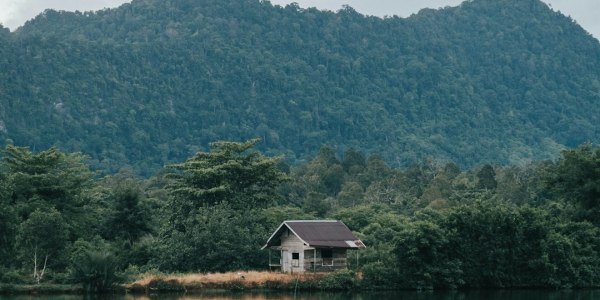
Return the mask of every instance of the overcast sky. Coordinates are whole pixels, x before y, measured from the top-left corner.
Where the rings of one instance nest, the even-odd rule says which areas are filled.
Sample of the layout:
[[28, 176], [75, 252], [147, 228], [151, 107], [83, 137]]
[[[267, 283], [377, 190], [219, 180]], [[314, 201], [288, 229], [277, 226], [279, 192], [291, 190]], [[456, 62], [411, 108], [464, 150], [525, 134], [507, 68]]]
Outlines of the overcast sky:
[[[316, 7], [336, 11], [346, 3], [360, 13], [379, 16], [392, 15], [407, 17], [425, 7], [434, 8], [459, 5], [463, 0], [298, 0], [294, 1], [278, 0], [270, 0], [274, 4], [284, 5], [291, 2], [296, 2], [302, 7]], [[76, 10], [85, 11], [116, 7], [125, 2], [130, 2], [126, 0], [0, 0], [0, 24], [13, 30], [22, 25], [25, 21], [34, 17], [45, 9], [50, 8], [61, 10]], [[558, 10], [574, 19], [585, 29], [596, 37], [600, 38], [600, 0], [542, 0], [549, 3], [554, 10]]]

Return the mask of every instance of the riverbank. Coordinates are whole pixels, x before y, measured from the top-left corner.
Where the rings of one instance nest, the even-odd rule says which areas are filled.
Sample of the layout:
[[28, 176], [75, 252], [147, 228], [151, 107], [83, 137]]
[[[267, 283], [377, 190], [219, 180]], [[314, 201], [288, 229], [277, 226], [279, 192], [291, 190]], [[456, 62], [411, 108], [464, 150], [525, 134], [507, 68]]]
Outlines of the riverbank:
[[174, 292], [198, 292], [208, 290], [228, 290], [232, 291], [245, 290], [349, 290], [358, 287], [359, 279], [353, 271], [344, 270], [333, 273], [320, 273], [290, 274], [271, 272], [257, 272], [259, 271], [200, 274], [162, 275], [149, 275], [130, 284], [124, 285], [128, 292], [136, 294], [144, 294]]
[[[279, 291], [335, 291], [359, 289], [360, 277], [355, 272], [347, 270], [341, 270], [333, 273], [320, 273], [290, 274], [274, 272], [258, 271], [199, 274], [159, 274], [145, 275], [131, 283], [117, 285], [108, 293], [121, 294], [192, 293], [199, 293], [211, 290], [236, 291], [266, 290]], [[27, 295], [74, 294], [85, 294], [84, 288], [79, 284], [0, 284], [0, 295]]]

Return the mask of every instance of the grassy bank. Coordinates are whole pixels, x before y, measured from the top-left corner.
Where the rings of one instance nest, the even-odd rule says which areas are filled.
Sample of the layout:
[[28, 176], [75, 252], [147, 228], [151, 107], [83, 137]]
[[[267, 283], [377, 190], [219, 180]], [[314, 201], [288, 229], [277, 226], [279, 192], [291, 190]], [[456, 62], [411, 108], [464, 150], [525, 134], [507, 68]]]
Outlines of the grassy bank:
[[125, 286], [129, 292], [138, 294], [143, 293], [147, 294], [165, 292], [189, 292], [218, 289], [229, 290], [255, 290], [259, 289], [280, 290], [347, 290], [357, 288], [359, 281], [354, 272], [345, 270], [332, 273], [286, 274], [282, 273], [250, 271], [251, 272], [240, 272], [197, 274], [167, 275], [148, 275], [139, 280]]
[[[230, 291], [253, 290], [325, 290], [329, 291], [358, 289], [360, 281], [354, 272], [346, 270], [341, 270], [333, 273], [286, 274], [275, 272], [260, 272], [256, 271], [200, 274], [174, 274], [170, 275], [160, 274], [146, 275], [131, 283], [115, 286], [111, 293], [118, 293], [147, 294], [183, 292], [187, 293], [202, 292], [209, 290], [225, 290]], [[28, 284], [0, 284], [0, 294], [27, 294], [31, 295], [58, 294], [85, 294], [84, 288], [79, 284], [42, 284], [38, 285]]]

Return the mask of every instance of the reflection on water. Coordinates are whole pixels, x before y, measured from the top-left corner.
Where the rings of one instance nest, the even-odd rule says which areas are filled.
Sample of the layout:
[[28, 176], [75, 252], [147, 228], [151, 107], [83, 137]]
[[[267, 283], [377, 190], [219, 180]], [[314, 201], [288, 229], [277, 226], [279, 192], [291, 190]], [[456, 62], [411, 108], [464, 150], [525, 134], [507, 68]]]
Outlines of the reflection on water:
[[91, 300], [213, 300], [228, 300], [232, 299], [247, 300], [326, 300], [340, 300], [344, 299], [357, 300], [469, 300], [478, 300], [482, 299], [489, 300], [587, 300], [600, 299], [600, 290], [563, 290], [559, 291], [547, 290], [506, 290], [504, 291], [466, 291], [424, 292], [403, 291], [383, 292], [339, 293], [308, 293], [304, 292], [295, 294], [291, 292], [286, 293], [276, 292], [241, 292], [237, 293], [227, 292], [208, 292], [200, 294], [186, 295], [152, 295], [148, 296], [118, 295], [87, 296], [75, 295], [29, 296], [0, 296], [0, 300], [78, 300], [82, 299]]

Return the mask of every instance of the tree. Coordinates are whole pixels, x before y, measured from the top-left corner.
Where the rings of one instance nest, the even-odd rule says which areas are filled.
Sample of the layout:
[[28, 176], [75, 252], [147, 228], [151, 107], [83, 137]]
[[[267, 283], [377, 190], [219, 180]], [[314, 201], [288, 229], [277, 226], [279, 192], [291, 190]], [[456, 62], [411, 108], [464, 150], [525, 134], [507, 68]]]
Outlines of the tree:
[[496, 189], [497, 183], [495, 178], [496, 174], [492, 166], [488, 164], [486, 164], [478, 171], [477, 176], [478, 180], [477, 187], [481, 189], [492, 190]]
[[109, 250], [107, 244], [99, 240], [93, 243], [82, 240], [76, 240], [71, 248], [70, 269], [72, 278], [75, 282], [82, 283], [86, 292], [104, 292], [110, 289], [117, 279], [116, 270], [117, 272], [117, 260]]
[[382, 180], [390, 176], [392, 172], [390, 168], [380, 156], [376, 154], [373, 154], [368, 157], [367, 162], [366, 169], [365, 173], [361, 174], [360, 179], [362, 185], [367, 186], [373, 182], [378, 180]]
[[116, 260], [111, 252], [105, 252], [90, 250], [89, 249], [75, 266], [73, 275], [76, 280], [84, 284], [86, 292], [104, 292], [111, 288], [116, 280], [116, 267], [115, 269]]
[[338, 204], [342, 207], [352, 207], [362, 203], [363, 201], [364, 193], [363, 189], [359, 183], [352, 181], [346, 181], [342, 186], [341, 190], [337, 196], [337, 200]]
[[139, 186], [129, 180], [117, 186], [112, 193], [111, 197], [113, 210], [112, 214], [109, 216], [105, 225], [107, 237], [110, 239], [125, 239], [131, 244], [145, 234], [150, 232], [150, 217], [147, 209], [142, 202], [144, 196]]
[[39, 208], [44, 210], [49, 207], [53, 207], [66, 216], [68, 221], [72, 223], [77, 220], [77, 215], [82, 204], [81, 199], [82, 193], [90, 186], [93, 174], [83, 162], [85, 157], [79, 153], [66, 154], [53, 147], [35, 154], [25, 147], [17, 147], [9, 145], [4, 148], [1, 169], [6, 172], [7, 176], [6, 180], [11, 188], [11, 204], [15, 205], [21, 218], [26, 219], [28, 214]]
[[225, 203], [202, 208], [195, 213], [192, 219], [188, 220], [185, 231], [167, 229], [161, 236], [156, 251], [157, 255], [153, 258], [152, 263], [165, 271], [204, 272], [220, 272], [238, 270], [262, 268], [267, 265], [267, 258], [260, 248], [264, 243], [274, 225], [270, 223], [265, 213], [265, 209], [241, 210], [234, 210]]
[[65, 247], [68, 237], [68, 231], [66, 222], [58, 211], [53, 208], [43, 211], [38, 209], [31, 213], [28, 219], [19, 226], [16, 243], [24, 265], [28, 265], [29, 259], [33, 265], [33, 279], [38, 285], [44, 277], [47, 266], [52, 265], [60, 265], [64, 259], [61, 252]]
[[363, 172], [367, 165], [366, 160], [362, 153], [358, 151], [353, 148], [350, 148], [344, 153], [344, 157], [342, 163], [345, 172], [351, 175], [354, 175]]
[[333, 149], [324, 145], [319, 151], [315, 158], [296, 172], [305, 189], [309, 192], [316, 192], [325, 194], [328, 196], [334, 196], [339, 192], [344, 179], [345, 173], [343, 167], [337, 158]]
[[594, 150], [590, 144], [584, 144], [577, 149], [565, 150], [562, 151], [562, 158], [555, 164], [548, 168], [546, 178], [546, 186], [559, 197], [566, 200], [574, 202], [582, 208], [581, 214], [588, 219], [596, 224], [599, 222], [597, 217], [600, 213], [600, 146]]
[[323, 194], [314, 192], [309, 192], [305, 195], [302, 207], [304, 211], [312, 213], [316, 216], [320, 217], [324, 217], [327, 213], [327, 212], [331, 210], [331, 201], [327, 201], [332, 198], [327, 198], [327, 196]]
[[13, 253], [15, 234], [17, 228], [18, 220], [17, 216], [11, 206], [9, 206], [0, 199], [0, 267], [8, 265], [12, 263], [13, 259]]
[[277, 167], [281, 158], [268, 158], [251, 149], [259, 142], [258, 138], [241, 143], [222, 141], [211, 143], [211, 152], [199, 152], [184, 163], [171, 165], [167, 167], [176, 171], [168, 176], [173, 180], [168, 188], [173, 197], [171, 203], [173, 211], [177, 217], [184, 216], [192, 209], [224, 203], [228, 204], [235, 209], [243, 209], [265, 207], [273, 204], [278, 195], [275, 189], [288, 177]]
[[[436, 220], [429, 220], [428, 219], [415, 221], [409, 224], [398, 233], [395, 240], [395, 247], [394, 252], [397, 258], [401, 285], [406, 284], [413, 288], [423, 289], [444, 288], [455, 288], [461, 286], [463, 283], [460, 261], [450, 255], [450, 242], [448, 238], [449, 234], [445, 229], [436, 224]], [[433, 214], [434, 218], [439, 218], [438, 215]]]
[[169, 174], [172, 181], [168, 187], [170, 196], [165, 209], [168, 217], [161, 231], [154, 264], [165, 270], [192, 271], [223, 271], [235, 269], [255, 268], [265, 264], [264, 256], [259, 253], [260, 245], [270, 229], [265, 227], [267, 220], [263, 215], [262, 209], [272, 204], [277, 196], [276, 188], [288, 177], [278, 168], [279, 158], [269, 158], [250, 150], [259, 140], [251, 140], [243, 143], [231, 142], [216, 142], [211, 144], [211, 152], [200, 152], [184, 163], [168, 166], [176, 172]]
[[13, 261], [14, 240], [17, 227], [19, 223], [18, 218], [14, 210], [12, 205], [10, 205], [10, 194], [11, 190], [6, 179], [6, 175], [0, 172], [0, 267], [7, 265]]

